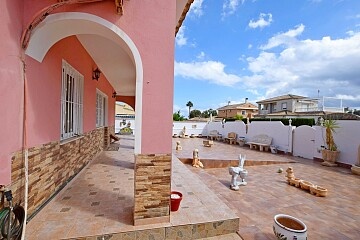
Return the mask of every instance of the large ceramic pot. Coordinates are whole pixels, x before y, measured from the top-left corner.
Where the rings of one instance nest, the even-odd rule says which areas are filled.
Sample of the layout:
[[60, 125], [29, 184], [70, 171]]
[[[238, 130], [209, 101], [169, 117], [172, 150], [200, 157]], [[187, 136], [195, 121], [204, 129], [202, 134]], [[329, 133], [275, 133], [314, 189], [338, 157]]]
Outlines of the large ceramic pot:
[[334, 166], [338, 165], [336, 163], [340, 153], [339, 151], [332, 151], [325, 149], [323, 150], [322, 151], [322, 155], [324, 162], [323, 161], [322, 165], [329, 166]]
[[307, 240], [307, 228], [305, 224], [303, 222], [296, 218], [289, 215], [281, 214], [277, 214], [279, 215], [275, 215], [274, 220], [273, 229], [274, 233], [278, 240]]

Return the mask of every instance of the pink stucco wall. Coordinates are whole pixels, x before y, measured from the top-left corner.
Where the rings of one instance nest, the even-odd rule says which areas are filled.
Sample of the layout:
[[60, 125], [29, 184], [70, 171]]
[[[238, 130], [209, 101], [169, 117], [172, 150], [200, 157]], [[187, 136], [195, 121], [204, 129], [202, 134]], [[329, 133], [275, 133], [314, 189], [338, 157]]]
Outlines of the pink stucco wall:
[[[123, 16], [116, 15], [114, 1], [106, 1], [97, 3], [72, 5], [60, 8], [55, 12], [85, 12], [99, 16], [115, 24], [127, 34], [135, 44], [140, 53], [143, 66], [142, 123], [142, 131], [141, 135], [142, 145], [141, 153], [171, 153], [172, 118], [173, 98], [173, 72], [174, 40], [176, 5], [176, 1], [150, 0], [140, 1], [124, 1], [125, 12]], [[111, 97], [113, 89], [103, 76], [96, 82], [91, 79], [91, 71], [94, 63], [75, 37], [69, 37], [58, 42], [49, 50], [43, 62], [39, 63], [30, 57], [25, 57], [27, 86], [27, 97], [28, 147], [59, 139], [60, 133], [60, 89], [61, 59], [63, 58], [83, 74], [85, 78], [84, 113], [84, 132], [95, 129], [95, 91], [96, 87], [109, 96], [108, 125], [113, 125], [114, 117], [115, 101]], [[0, 47], [1, 52], [0, 59], [0, 111], [3, 115], [0, 119], [1, 130], [0, 139], [1, 148], [0, 155], [0, 184], [8, 184], [10, 180], [10, 166], [12, 153], [22, 148], [22, 90], [23, 82], [20, 57], [22, 53], [20, 46], [20, 38], [23, 30], [40, 10], [59, 1], [51, 0], [1, 0], [0, 29], [2, 35]]]
[[[76, 11], [90, 13], [101, 17], [115, 24], [127, 34], [135, 44], [139, 51], [142, 59], [143, 67], [143, 83], [144, 81], [142, 100], [143, 116], [141, 137], [142, 141], [142, 147], [141, 151], [143, 154], [152, 153], [171, 153], [171, 146], [173, 97], [174, 57], [174, 43], [176, 8], [176, 1], [150, 0], [142, 0], [141, 3], [138, 1], [124, 1], [124, 15], [120, 16], [115, 13], [115, 6], [113, 1], [106, 1], [98, 3], [73, 5], [62, 8], [56, 11]], [[25, 13], [25, 23], [29, 22], [38, 10], [44, 8], [47, 4], [54, 3], [54, 1], [35, 0], [25, 2], [25, 6], [27, 10]]]
[[99, 81], [92, 80], [92, 70], [95, 65], [94, 62], [75, 36], [71, 36], [58, 42], [49, 50], [42, 63], [40, 63], [30, 57], [26, 57], [27, 67], [26, 73], [28, 84], [27, 110], [28, 122], [28, 146], [34, 146], [52, 141], [60, 140], [60, 121], [61, 75], [62, 58], [66, 61], [84, 76], [84, 90], [83, 129], [85, 133], [96, 128], [96, 108], [96, 89], [100, 90], [108, 96], [109, 112], [108, 125], [113, 125], [114, 122], [115, 100], [111, 97], [113, 88], [102, 74]]
[[22, 143], [22, 115], [21, 111], [23, 91], [23, 80], [21, 76], [21, 72], [20, 49], [19, 40], [21, 36], [22, 26], [22, 21], [21, 23], [23, 9], [21, 0], [0, 0], [0, 7], [1, 11], [0, 18], [0, 30], [1, 34], [0, 43], [0, 112], [1, 115], [0, 120], [0, 185], [6, 185], [10, 183], [11, 165], [11, 153], [19, 149]]

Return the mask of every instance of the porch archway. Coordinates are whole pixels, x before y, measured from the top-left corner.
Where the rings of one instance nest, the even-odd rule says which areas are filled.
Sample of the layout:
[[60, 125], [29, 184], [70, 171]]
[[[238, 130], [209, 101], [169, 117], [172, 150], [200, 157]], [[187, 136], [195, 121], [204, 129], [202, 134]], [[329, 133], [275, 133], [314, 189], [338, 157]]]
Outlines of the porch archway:
[[[40, 23], [32, 32], [28, 47], [25, 51], [25, 54], [33, 58], [39, 62], [42, 62], [46, 54], [53, 45], [60, 40], [69, 36], [76, 35], [81, 42], [86, 42], [85, 35], [94, 35], [101, 38], [102, 41], [107, 41], [114, 46], [118, 46], [129, 56], [135, 67], [135, 84], [134, 89], [128, 88], [124, 94], [132, 94], [135, 98], [135, 107], [136, 111], [135, 116], [135, 143], [134, 154], [141, 154], [142, 113], [143, 72], [143, 66], [140, 54], [132, 39], [121, 29], [116, 25], [107, 20], [93, 14], [77, 12], [67, 12], [63, 13], [51, 14]], [[108, 79], [113, 86], [116, 84], [116, 80]], [[118, 93], [121, 91], [115, 89]]]

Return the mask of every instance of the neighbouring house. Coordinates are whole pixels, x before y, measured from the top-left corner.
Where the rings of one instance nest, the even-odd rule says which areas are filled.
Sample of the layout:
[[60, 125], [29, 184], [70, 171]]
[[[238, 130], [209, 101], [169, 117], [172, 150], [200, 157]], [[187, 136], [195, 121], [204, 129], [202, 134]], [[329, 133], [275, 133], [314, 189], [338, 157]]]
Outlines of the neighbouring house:
[[116, 102], [115, 109], [115, 133], [118, 134], [122, 128], [129, 127], [134, 131], [135, 123], [135, 112], [133, 108], [128, 104], [123, 102]]
[[234, 118], [238, 115], [244, 118], [253, 118], [258, 112], [258, 107], [254, 104], [250, 103], [247, 98], [246, 98], [244, 103], [227, 105], [219, 108], [217, 109], [218, 113], [217, 119], [218, 118]]
[[135, 117], [135, 112], [133, 108], [128, 104], [124, 103], [116, 102], [115, 109], [115, 117], [117, 118], [130, 119], [134, 119]]
[[258, 106], [258, 113], [257, 118], [284, 118], [282, 117], [291, 118], [312, 118], [317, 119], [329, 113], [338, 112], [344, 112], [344, 108], [340, 107], [325, 107], [324, 100], [320, 103], [320, 99], [314, 98], [310, 98], [302, 96], [290, 94], [279, 96], [263, 100], [257, 102]]
[[[76, 0], [1, 0], [0, 5], [1, 54], [0, 59], [0, 106], [1, 118], [0, 187], [5, 186], [12, 190], [15, 202], [24, 202], [24, 192], [28, 190], [28, 211], [29, 215], [35, 212], [97, 155], [109, 145], [111, 135], [115, 130], [115, 101], [127, 102], [135, 111], [135, 149], [134, 212], [133, 216], [135, 225], [156, 222], [169, 222], [170, 218], [169, 194], [171, 189], [172, 123], [174, 76], [174, 38], [194, 0], [144, 0], [140, 1]], [[149, 174], [162, 176], [155, 181], [146, 180]], [[25, 170], [29, 175], [29, 186], [25, 185]], [[23, 168], [28, 161], [29, 169]]]

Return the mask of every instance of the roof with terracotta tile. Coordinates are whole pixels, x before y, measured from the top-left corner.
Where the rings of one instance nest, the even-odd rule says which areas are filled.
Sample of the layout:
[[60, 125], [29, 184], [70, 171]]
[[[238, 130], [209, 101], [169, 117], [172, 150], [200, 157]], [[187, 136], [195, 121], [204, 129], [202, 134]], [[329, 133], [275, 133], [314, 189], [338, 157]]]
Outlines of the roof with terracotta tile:
[[233, 110], [231, 109], [241, 110], [245, 109], [247, 110], [251, 109], [249, 110], [256, 110], [259, 108], [256, 105], [248, 102], [244, 103], [238, 104], [234, 104], [228, 105], [218, 108], [217, 110]]
[[282, 100], [293, 99], [304, 99], [308, 97], [306, 97], [297, 95], [289, 94], [285, 94], [287, 95], [283, 95], [267, 99], [266, 99], [256, 102], [257, 104], [261, 104], [269, 102], [274, 102]]

